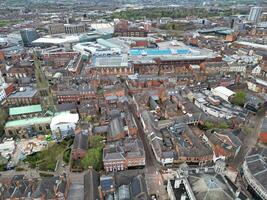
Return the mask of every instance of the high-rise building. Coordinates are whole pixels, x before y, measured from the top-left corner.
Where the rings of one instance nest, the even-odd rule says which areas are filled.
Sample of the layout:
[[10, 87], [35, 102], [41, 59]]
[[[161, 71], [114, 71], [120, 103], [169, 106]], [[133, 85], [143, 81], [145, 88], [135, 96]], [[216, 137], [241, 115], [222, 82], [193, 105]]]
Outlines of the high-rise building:
[[21, 36], [22, 40], [24, 46], [28, 47], [31, 46], [33, 41], [39, 38], [39, 36], [35, 29], [24, 29], [20, 31]]
[[250, 10], [250, 12], [248, 18], [249, 21], [258, 22], [259, 19], [261, 15], [262, 11], [262, 7], [252, 7]]

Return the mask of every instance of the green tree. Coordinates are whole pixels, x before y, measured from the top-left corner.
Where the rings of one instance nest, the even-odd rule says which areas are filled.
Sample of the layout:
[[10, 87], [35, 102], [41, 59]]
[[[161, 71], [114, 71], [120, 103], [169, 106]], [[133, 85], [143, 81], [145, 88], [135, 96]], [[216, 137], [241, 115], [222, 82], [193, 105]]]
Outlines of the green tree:
[[89, 149], [86, 155], [81, 161], [82, 166], [85, 170], [86, 169], [90, 166], [92, 166], [95, 170], [99, 170], [98, 171], [102, 169], [102, 148], [100, 147], [96, 148], [93, 148]]
[[244, 106], [244, 104], [246, 100], [246, 95], [244, 91], [240, 91], [236, 92], [236, 93], [232, 99], [232, 103], [235, 105], [242, 106]]

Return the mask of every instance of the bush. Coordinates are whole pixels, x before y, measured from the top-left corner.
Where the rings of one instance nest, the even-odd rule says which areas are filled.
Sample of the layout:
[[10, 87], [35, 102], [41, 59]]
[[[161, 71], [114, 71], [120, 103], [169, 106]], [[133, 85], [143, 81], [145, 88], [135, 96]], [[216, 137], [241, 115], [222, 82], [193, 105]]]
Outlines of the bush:
[[39, 175], [42, 177], [53, 177], [53, 175], [52, 174], [44, 173], [40, 172]]
[[16, 167], [15, 170], [18, 171], [24, 171], [25, 169], [21, 167]]
[[68, 164], [70, 159], [71, 149], [70, 148], [66, 150], [63, 155], [63, 161]]

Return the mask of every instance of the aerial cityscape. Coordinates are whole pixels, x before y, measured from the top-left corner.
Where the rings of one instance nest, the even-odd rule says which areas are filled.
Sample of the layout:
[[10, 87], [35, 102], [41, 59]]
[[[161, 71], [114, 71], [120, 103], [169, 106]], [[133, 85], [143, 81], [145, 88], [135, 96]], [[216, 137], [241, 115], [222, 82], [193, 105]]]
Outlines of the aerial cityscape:
[[267, 200], [267, 0], [162, 0], [0, 0], [0, 200]]

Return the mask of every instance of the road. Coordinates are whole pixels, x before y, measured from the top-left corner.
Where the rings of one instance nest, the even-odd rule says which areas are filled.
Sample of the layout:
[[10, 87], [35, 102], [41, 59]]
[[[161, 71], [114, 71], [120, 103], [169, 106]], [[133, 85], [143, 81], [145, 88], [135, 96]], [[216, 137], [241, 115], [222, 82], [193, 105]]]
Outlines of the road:
[[163, 185], [163, 180], [162, 176], [159, 171], [161, 166], [160, 165], [157, 161], [152, 150], [150, 145], [146, 137], [146, 134], [143, 129], [141, 122], [136, 114], [136, 110], [135, 105], [131, 104], [130, 105], [130, 111], [132, 112], [138, 128], [138, 136], [139, 136], [143, 143], [146, 157], [146, 161], [145, 170], [144, 168], [146, 182], [148, 189], [148, 193], [151, 194], [156, 194], [158, 197], [158, 199], [167, 200], [168, 196], [165, 188]]

